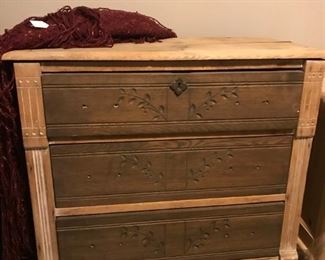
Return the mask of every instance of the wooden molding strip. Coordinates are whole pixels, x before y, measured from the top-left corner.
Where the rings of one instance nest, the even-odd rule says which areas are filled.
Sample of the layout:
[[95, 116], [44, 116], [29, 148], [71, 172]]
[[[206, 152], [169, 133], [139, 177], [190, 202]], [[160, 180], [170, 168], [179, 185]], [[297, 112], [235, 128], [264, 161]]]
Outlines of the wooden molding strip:
[[204, 139], [202, 140], [213, 139], [232, 139], [251, 138], [255, 138], [270, 137], [268, 138], [277, 137], [289, 136], [292, 134], [289, 132], [283, 132], [279, 133], [269, 134], [261, 133], [249, 134], [245, 134], [213, 135], [203, 135], [205, 134], [197, 135], [194, 134], [190, 136], [183, 135], [175, 136], [167, 136], [169, 137], [162, 136], [152, 137], [154, 136], [146, 137], [122, 137], [113, 139], [108, 137], [100, 137], [96, 138], [96, 137], [89, 139], [90, 138], [84, 139], [71, 139], [71, 138], [67, 140], [63, 139], [57, 139], [49, 141], [49, 145], [57, 145], [80, 144], [92, 144], [107, 143], [140, 142], [160, 141], [183, 140]]
[[59, 61], [55, 62], [47, 61], [41, 63], [41, 70], [46, 73], [57, 72], [117, 72], [140, 71], [164, 71], [168, 72], [173, 71], [203, 71], [216, 70], [220, 71], [237, 70], [260, 69], [258, 70], [267, 69], [303, 69], [303, 60], [244, 60], [238, 61], [228, 60], [207, 60], [185, 61], [96, 61], [92, 62], [82, 61], [73, 62]]
[[98, 214], [121, 213], [125, 212], [146, 211], [156, 210], [173, 209], [178, 209], [197, 207], [222, 206], [228, 205], [247, 204], [253, 203], [274, 202], [280, 202], [285, 200], [285, 194], [273, 194], [269, 195], [262, 195], [230, 197], [218, 198], [196, 199], [184, 200], [166, 201], [150, 202], [106, 205], [83, 207], [57, 208], [55, 209], [55, 213], [56, 217], [69, 216], [87, 215]]

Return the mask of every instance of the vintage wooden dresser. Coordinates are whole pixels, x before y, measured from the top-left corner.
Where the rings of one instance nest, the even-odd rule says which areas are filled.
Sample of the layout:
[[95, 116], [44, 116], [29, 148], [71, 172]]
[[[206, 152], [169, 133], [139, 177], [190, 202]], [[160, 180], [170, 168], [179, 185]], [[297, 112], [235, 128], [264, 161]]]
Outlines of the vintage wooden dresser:
[[325, 67], [324, 52], [284, 42], [265, 39], [225, 38], [168, 39], [160, 43], [132, 44], [119, 44], [110, 49], [31, 50], [8, 52], [3, 59], [14, 62], [23, 136], [26, 152], [39, 260], [85, 260], [92, 259], [115, 260], [167, 259], [188, 260], [241, 259], [265, 258], [297, 259], [296, 243], [308, 161], [315, 128]]

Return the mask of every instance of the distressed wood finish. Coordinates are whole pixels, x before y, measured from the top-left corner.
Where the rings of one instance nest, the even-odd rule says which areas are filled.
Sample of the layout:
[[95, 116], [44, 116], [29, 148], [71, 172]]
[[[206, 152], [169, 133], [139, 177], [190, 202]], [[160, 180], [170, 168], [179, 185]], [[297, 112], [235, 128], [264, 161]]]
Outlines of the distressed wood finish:
[[38, 257], [39, 260], [58, 260], [56, 233], [54, 210], [54, 199], [50, 157], [48, 143], [46, 136], [45, 122], [43, 108], [43, 102], [41, 86], [40, 72], [40, 65], [36, 63], [31, 63], [25, 64], [17, 62], [14, 66], [15, 70], [17, 89], [22, 130], [24, 144], [27, 164], [29, 183], [32, 201], [32, 205]]
[[155, 71], [159, 72], [166, 71], [212, 71], [216, 70], [221, 71], [228, 71], [245, 70], [256, 69], [260, 70], [281, 69], [303, 69], [304, 60], [300, 59], [295, 59], [291, 60], [217, 60], [198, 60], [193, 63], [193, 61], [104, 61], [97, 61], [93, 63], [82, 61], [66, 62], [68, 61], [58, 61], [54, 62], [48, 61], [41, 62], [41, 68], [43, 72], [89, 72], [110, 72], [133, 71], [148, 72]]
[[[49, 138], [56, 138], [62, 136], [84, 136], [124, 134], [137, 134], [145, 132], [155, 134], [161, 133], [182, 132], [185, 127], [190, 132], [202, 133], [202, 128], [208, 128], [204, 131], [227, 131], [262, 130], [279, 127], [283, 121], [292, 123], [281, 125], [285, 130], [296, 128], [303, 77], [303, 71], [295, 70], [287, 71], [222, 72], [162, 73], [84, 73], [44, 74], [42, 81], [44, 85], [44, 97], [46, 118]], [[175, 95], [171, 88], [180, 79], [187, 88], [180, 96]], [[277, 127], [272, 123], [278, 123]], [[244, 119], [247, 123], [243, 124]]]
[[[312, 149], [306, 184], [306, 188], [302, 212], [302, 219], [300, 226], [299, 238], [301, 239], [301, 243], [308, 247], [313, 254], [316, 260], [320, 252], [322, 244], [322, 236], [324, 236], [325, 228], [325, 174], [324, 176], [325, 168], [324, 160], [325, 148], [325, 92], [323, 94], [323, 101], [320, 106], [320, 111]], [[323, 81], [323, 89], [325, 90], [325, 81]], [[318, 246], [319, 250], [316, 250]]]
[[191, 60], [189, 61], [204, 60], [236, 60], [259, 59], [314, 59], [325, 58], [325, 52], [320, 50], [300, 46], [288, 41], [277, 41], [268, 39], [240, 38], [232, 38], [228, 37], [222, 38], [217, 38], [211, 37], [209, 38], [182, 38], [168, 39], [161, 42], [146, 44], [117, 44], [112, 48], [74, 49], [67, 50], [63, 49], [29, 50], [14, 51], [3, 55], [3, 59], [8, 60], [16, 60], [75, 61], [81, 60], [96, 61], [110, 61], [114, 60], [121, 61], [150, 61], [154, 60], [158, 61]]
[[321, 95], [321, 90], [325, 68], [325, 61], [306, 61], [305, 78], [302, 97], [299, 120], [296, 137], [293, 143], [292, 153], [290, 165], [285, 211], [282, 232], [280, 252], [281, 259], [298, 259], [298, 255], [296, 249], [298, 240], [299, 224], [302, 206], [304, 192], [309, 160], [313, 138], [315, 132]]
[[318, 116], [319, 108], [321, 98], [322, 86], [325, 75], [324, 61], [307, 61], [305, 71], [305, 77], [303, 90], [301, 103], [299, 119], [297, 133], [297, 138], [304, 138], [313, 137], [315, 134], [317, 120]]
[[131, 203], [125, 204], [103, 205], [96, 206], [82, 207], [56, 208], [55, 215], [59, 217], [62, 216], [70, 216], [87, 215], [100, 214], [115, 213], [128, 212], [143, 211], [158, 210], [183, 208], [202, 207], [216, 206], [233, 205], [256, 203], [275, 202], [281, 202], [285, 200], [285, 194], [273, 194], [269, 195], [258, 195], [215, 198], [192, 199], [190, 200], [179, 200], [167, 201], [151, 202]]
[[248, 119], [208, 121], [201, 120], [199, 121], [181, 121], [165, 123], [163, 122], [139, 122], [135, 124], [126, 122], [118, 124], [85, 124], [81, 125], [77, 124], [51, 125], [47, 125], [47, 131], [49, 138], [50, 144], [54, 144], [66, 142], [73, 142], [83, 140], [88, 143], [90, 135], [93, 139], [97, 140], [110, 137], [112, 138], [128, 136], [140, 136], [142, 137], [155, 135], [164, 136], [174, 136], [179, 134], [190, 133], [196, 136], [203, 135], [210, 135], [211, 133], [215, 133], [219, 135], [233, 135], [244, 132], [249, 133], [272, 133], [293, 134], [296, 129], [298, 120], [295, 118], [279, 118], [277, 119], [272, 118], [268, 119]]
[[29, 63], [27, 64], [19, 63], [14, 64], [16, 78], [17, 92], [19, 104], [20, 118], [22, 127], [22, 131], [24, 143], [24, 147], [27, 149], [40, 148], [46, 148], [48, 145], [46, 135], [46, 130], [44, 114], [43, 98], [41, 84], [41, 74], [40, 65], [36, 63]]
[[15, 67], [20, 114], [27, 161], [39, 260], [92, 259], [129, 260], [131, 255], [135, 259], [182, 259], [186, 260], [245, 259], [268, 259], [297, 260], [296, 248], [301, 207], [311, 146], [314, 134], [325, 69], [323, 60], [307, 60], [325, 58], [325, 52], [267, 39], [225, 38], [203, 38], [199, 39], [172, 39], [152, 44], [119, 44], [110, 49], [33, 50], [12, 52], [4, 55], [5, 60], [19, 60]]
[[171, 210], [117, 214], [96, 216], [64, 217], [58, 219], [58, 237], [60, 248], [61, 259], [103, 259], [125, 260], [140, 259], [236, 259], [247, 257], [274, 256], [280, 243], [280, 236], [283, 211], [283, 204], [279, 203], [238, 206], [229, 206], [195, 209]]
[[285, 193], [291, 150], [292, 136], [235, 137], [220, 139], [220, 137], [146, 141], [133, 139], [125, 142], [115, 142], [84, 144], [56, 145], [51, 145], [52, 165], [57, 207], [80, 206], [147, 201], [153, 201], [210, 197], [281, 193]]

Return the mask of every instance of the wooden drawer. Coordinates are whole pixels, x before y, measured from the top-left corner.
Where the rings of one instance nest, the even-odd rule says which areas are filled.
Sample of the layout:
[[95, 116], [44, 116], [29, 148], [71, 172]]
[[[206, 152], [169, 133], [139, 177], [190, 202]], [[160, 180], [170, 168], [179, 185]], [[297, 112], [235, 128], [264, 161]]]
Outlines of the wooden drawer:
[[[298, 116], [303, 77], [303, 72], [298, 70], [286, 71], [250, 71], [228, 72], [148, 73], [87, 73], [43, 74], [42, 79], [46, 120], [49, 137], [106, 135], [166, 133], [226, 131], [290, 129], [295, 129]], [[183, 88], [184, 92], [177, 96], [171, 88]]]
[[176, 138], [147, 140], [143, 139], [133, 139], [127, 140], [117, 139], [100, 143], [57, 145], [50, 145], [56, 202], [57, 207], [63, 207], [151, 201], [242, 195], [285, 193], [291, 150], [292, 136], [267, 136], [227, 137], [199, 136], [180, 139]]
[[278, 255], [283, 214], [283, 203], [258, 204], [188, 209], [184, 210], [170, 210], [130, 213], [73, 217], [62, 217], [57, 219], [57, 230], [60, 259], [65, 260], [93, 259], [114, 260], [172, 259], [200, 260], [235, 259], [274, 256]]

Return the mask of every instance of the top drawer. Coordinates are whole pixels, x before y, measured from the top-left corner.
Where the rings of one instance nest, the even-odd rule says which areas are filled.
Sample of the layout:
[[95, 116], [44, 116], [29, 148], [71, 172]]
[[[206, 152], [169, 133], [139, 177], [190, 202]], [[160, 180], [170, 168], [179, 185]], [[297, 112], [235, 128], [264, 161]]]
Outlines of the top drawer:
[[49, 137], [62, 136], [113, 135], [147, 133], [165, 133], [226, 131], [290, 129], [294, 129], [296, 125], [302, 88], [303, 72], [294, 70], [286, 71], [251, 71], [229, 72], [141, 73], [74, 73], [46, 74], [42, 76], [45, 111]]

